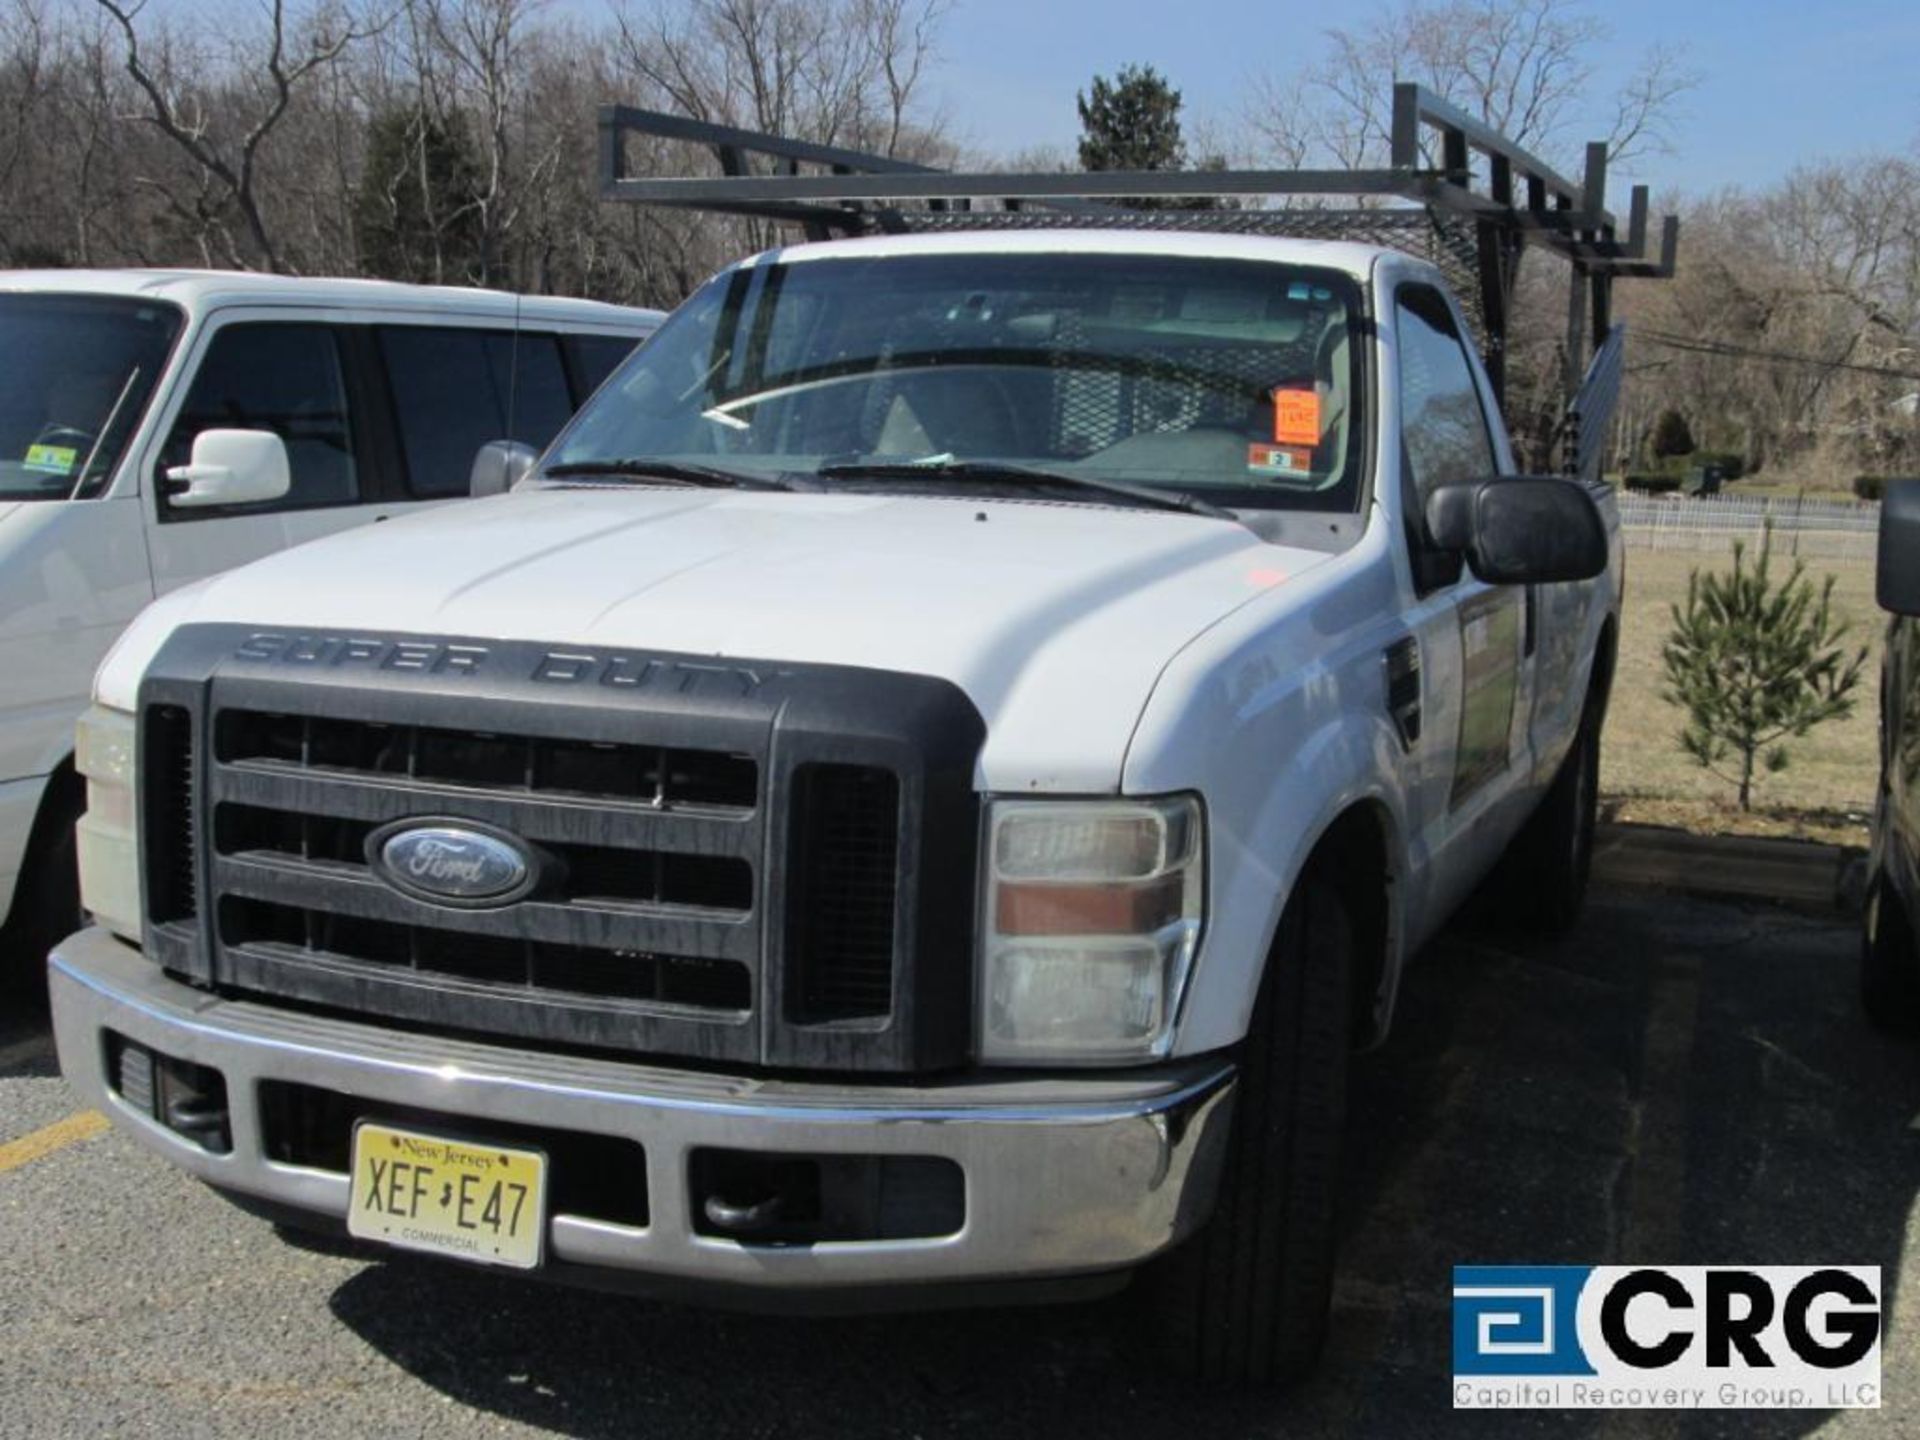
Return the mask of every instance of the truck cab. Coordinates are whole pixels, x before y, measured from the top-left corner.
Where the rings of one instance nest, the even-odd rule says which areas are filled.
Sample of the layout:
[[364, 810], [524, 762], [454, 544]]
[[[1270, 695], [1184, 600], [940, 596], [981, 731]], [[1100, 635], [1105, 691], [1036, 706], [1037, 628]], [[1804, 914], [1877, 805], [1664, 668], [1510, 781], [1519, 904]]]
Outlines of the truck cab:
[[99, 661], [130, 618], [155, 597], [291, 545], [464, 493], [476, 448], [502, 437], [543, 444], [660, 317], [619, 307], [435, 287], [208, 272], [75, 270], [0, 273], [0, 347], [10, 358], [0, 381], [0, 922], [0, 967], [25, 977], [79, 918], [71, 834], [81, 801], [71, 735]]

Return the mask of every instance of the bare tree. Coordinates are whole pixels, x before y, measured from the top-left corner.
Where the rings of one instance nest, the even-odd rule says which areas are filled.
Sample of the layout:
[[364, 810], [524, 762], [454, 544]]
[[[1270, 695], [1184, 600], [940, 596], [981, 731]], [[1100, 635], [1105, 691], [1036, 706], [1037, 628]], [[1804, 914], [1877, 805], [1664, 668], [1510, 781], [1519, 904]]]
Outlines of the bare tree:
[[[44, 98], [48, 55], [48, 23], [44, 8], [37, 0], [20, 0], [0, 17], [0, 107], [6, 118], [0, 125], [0, 186], [9, 189], [30, 153], [35, 118]], [[10, 238], [0, 238], [10, 252], [15, 246]]]
[[507, 244], [518, 217], [521, 172], [516, 170], [516, 112], [521, 98], [516, 71], [523, 60], [530, 27], [547, 0], [407, 0], [407, 14], [416, 33], [424, 92], [443, 116], [457, 109], [473, 115], [480, 142], [482, 181], [474, 201], [480, 216], [479, 284], [495, 283], [505, 274]]
[[[123, 43], [125, 70], [146, 102], [141, 119], [164, 135], [196, 167], [198, 184], [190, 198], [168, 189], [167, 202], [206, 236], [214, 231], [219, 203], [230, 203], [238, 213], [255, 253], [269, 270], [283, 269], [283, 257], [260, 205], [259, 182], [262, 146], [285, 116], [298, 88], [368, 32], [352, 11], [327, 8], [289, 19], [285, 0], [269, 0], [263, 51], [256, 57], [235, 55], [251, 94], [250, 115], [216, 115], [203, 89], [190, 84], [172, 60], [175, 44], [164, 32], [157, 46], [142, 38], [139, 22], [147, 1], [95, 0], [118, 28]], [[226, 259], [244, 269], [250, 257], [228, 237]]]
[[1645, 392], [1657, 385], [1661, 404], [1680, 409], [1709, 448], [1741, 451], [1749, 464], [1788, 467], [1813, 480], [1843, 479], [1864, 469], [1882, 473], [1920, 463], [1920, 435], [1899, 406], [1920, 375], [1920, 156], [1870, 156], [1803, 167], [1766, 192], [1725, 192], [1687, 205], [1688, 261], [1672, 284], [1630, 292], [1625, 313], [1638, 329], [1642, 349], [1655, 351], [1660, 371], [1635, 383], [1637, 412], [1649, 416], [1659, 408]]
[[[1594, 80], [1593, 53], [1608, 35], [1607, 26], [1569, 0], [1444, 0], [1440, 3], [1407, 3], [1354, 27], [1330, 30], [1331, 53], [1322, 64], [1303, 75], [1259, 83], [1247, 118], [1284, 156], [1317, 154], [1346, 169], [1383, 163], [1390, 145], [1393, 84], [1413, 80], [1549, 159], [1563, 146], [1570, 123], [1590, 116], [1587, 102]], [[1651, 49], [1612, 102], [1610, 156], [1620, 161], [1664, 147], [1675, 108], [1698, 79], [1669, 48]]]
[[910, 123], [945, 10], [944, 0], [688, 0], [672, 8], [656, 4], [641, 12], [622, 11], [619, 22], [624, 63], [672, 103], [694, 117], [892, 154], [918, 149], [927, 137]]
[[[427, 252], [423, 271], [441, 278], [672, 304], [720, 264], [772, 235], [713, 217], [602, 203], [598, 196], [596, 107], [612, 98], [937, 162], [951, 155], [925, 93], [947, 0], [639, 0], [620, 18], [592, 19], [541, 0], [251, 0], [251, 6], [148, 6], [145, 0], [0, 0], [0, 215], [0, 263], [185, 263], [355, 273], [367, 253], [362, 227], [401, 220]], [[702, 158], [663, 144], [635, 156], [639, 168], [682, 170]], [[450, 136], [462, 152], [459, 184], [447, 183]], [[395, 129], [411, 148], [395, 162]], [[374, 139], [385, 147], [370, 171]]]

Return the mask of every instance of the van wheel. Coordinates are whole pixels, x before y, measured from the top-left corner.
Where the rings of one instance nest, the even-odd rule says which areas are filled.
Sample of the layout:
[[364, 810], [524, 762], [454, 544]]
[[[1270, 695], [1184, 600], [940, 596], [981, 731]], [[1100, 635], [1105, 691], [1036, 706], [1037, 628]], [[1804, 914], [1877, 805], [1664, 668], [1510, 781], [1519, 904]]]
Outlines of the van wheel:
[[0, 938], [0, 990], [36, 1005], [45, 1003], [47, 955], [56, 944], [82, 927], [84, 922], [79, 893], [77, 855], [74, 828], [84, 809], [84, 792], [77, 780], [53, 781], [60, 789], [49, 796], [29, 843], [28, 862], [17, 881], [13, 912]]
[[1511, 843], [1498, 873], [1496, 914], [1534, 932], [1552, 936], [1570, 929], [1583, 909], [1591, 873], [1597, 814], [1600, 749], [1599, 728], [1590, 705], [1582, 718], [1574, 743], [1538, 808]]
[[1870, 884], [1864, 913], [1861, 950], [1860, 991], [1862, 1006], [1869, 1022], [1880, 1030], [1903, 1036], [1920, 1030], [1920, 953], [1907, 911], [1897, 891], [1882, 870]]
[[1339, 890], [1309, 871], [1285, 910], [1241, 1052], [1233, 1115], [1214, 1213], [1199, 1232], [1145, 1269], [1132, 1286], [1132, 1333], [1149, 1351], [1150, 1363], [1184, 1377], [1247, 1386], [1280, 1386], [1299, 1380], [1311, 1369], [1324, 1343], [1332, 1299], [1339, 1163], [1351, 1043], [1350, 982], [1354, 946], [1352, 922]]

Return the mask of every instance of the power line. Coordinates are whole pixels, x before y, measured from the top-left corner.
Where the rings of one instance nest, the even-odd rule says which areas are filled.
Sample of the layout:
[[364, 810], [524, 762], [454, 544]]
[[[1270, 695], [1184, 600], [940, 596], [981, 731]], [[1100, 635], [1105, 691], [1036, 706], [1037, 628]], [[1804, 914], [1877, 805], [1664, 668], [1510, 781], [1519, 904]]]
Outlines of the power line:
[[1798, 365], [1822, 369], [1840, 370], [1902, 380], [1920, 381], [1920, 372], [1840, 360], [1829, 360], [1714, 341], [1675, 336], [1662, 331], [1640, 328], [1635, 331], [1636, 337], [1662, 347], [1685, 352], [1726, 357], [1755, 359], [1771, 363]]

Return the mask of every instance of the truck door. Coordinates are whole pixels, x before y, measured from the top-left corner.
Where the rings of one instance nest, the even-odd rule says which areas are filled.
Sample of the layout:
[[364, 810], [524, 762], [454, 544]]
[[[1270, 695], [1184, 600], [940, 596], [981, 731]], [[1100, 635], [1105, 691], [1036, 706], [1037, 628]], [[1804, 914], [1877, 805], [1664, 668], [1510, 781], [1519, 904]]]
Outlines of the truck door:
[[1411, 792], [1429, 859], [1428, 881], [1434, 902], [1425, 913], [1444, 915], [1490, 865], [1511, 831], [1513, 804], [1528, 766], [1525, 717], [1532, 708], [1527, 591], [1522, 587], [1488, 585], [1429, 543], [1424, 524], [1425, 499], [1439, 484], [1484, 479], [1502, 472], [1504, 455], [1484, 405], [1477, 371], [1451, 307], [1437, 289], [1410, 282], [1397, 289], [1393, 318], [1401, 413], [1402, 488], [1414, 590], [1411, 638], [1419, 647], [1423, 718], [1412, 759]]

